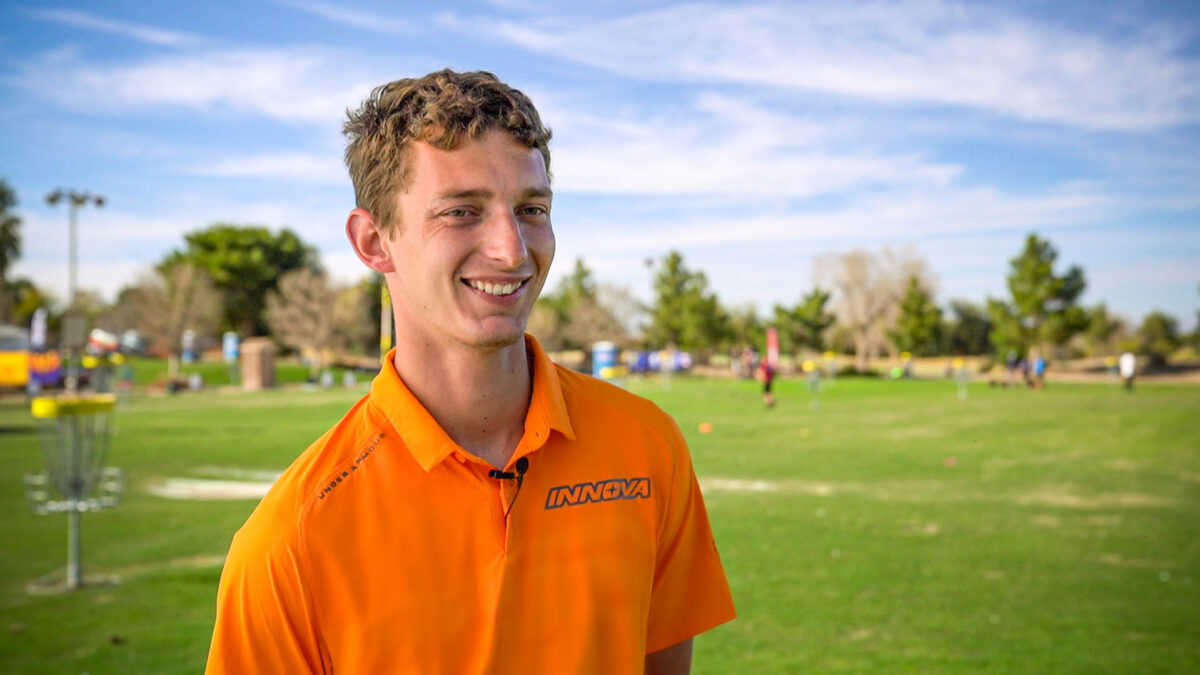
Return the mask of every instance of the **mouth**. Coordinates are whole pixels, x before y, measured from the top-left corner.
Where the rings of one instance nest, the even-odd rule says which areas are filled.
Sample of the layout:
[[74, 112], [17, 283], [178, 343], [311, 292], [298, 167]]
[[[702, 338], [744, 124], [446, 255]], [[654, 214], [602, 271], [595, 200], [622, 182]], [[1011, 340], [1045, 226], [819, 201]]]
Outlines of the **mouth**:
[[529, 280], [529, 278], [517, 281], [503, 282], [489, 282], [480, 280], [468, 279], [462, 279], [463, 283], [472, 288], [486, 294], [498, 297], [504, 297], [512, 295], [518, 292], [525, 287]]

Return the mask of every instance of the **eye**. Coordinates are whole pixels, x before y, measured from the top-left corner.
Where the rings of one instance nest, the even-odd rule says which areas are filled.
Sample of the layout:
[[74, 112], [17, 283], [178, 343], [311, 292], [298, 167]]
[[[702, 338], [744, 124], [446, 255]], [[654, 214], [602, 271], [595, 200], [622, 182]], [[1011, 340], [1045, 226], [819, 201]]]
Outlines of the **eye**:
[[533, 217], [547, 217], [549, 214], [549, 208], [541, 205], [529, 205], [520, 208], [518, 211], [521, 215]]
[[443, 216], [454, 218], [468, 218], [475, 214], [473, 212], [469, 207], [455, 207], [442, 213]]

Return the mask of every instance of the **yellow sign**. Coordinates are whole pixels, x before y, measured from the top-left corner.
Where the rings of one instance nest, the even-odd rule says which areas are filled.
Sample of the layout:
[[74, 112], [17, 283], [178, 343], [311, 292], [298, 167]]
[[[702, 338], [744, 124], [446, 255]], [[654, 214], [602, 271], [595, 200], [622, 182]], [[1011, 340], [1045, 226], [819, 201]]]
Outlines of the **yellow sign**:
[[33, 399], [30, 410], [35, 418], [54, 418], [66, 416], [93, 414], [107, 412], [114, 408], [117, 397], [113, 394], [96, 394], [98, 395], [72, 396], [59, 398], [41, 397]]
[[24, 387], [28, 382], [30, 367], [30, 354], [26, 351], [5, 351], [0, 353], [0, 386]]

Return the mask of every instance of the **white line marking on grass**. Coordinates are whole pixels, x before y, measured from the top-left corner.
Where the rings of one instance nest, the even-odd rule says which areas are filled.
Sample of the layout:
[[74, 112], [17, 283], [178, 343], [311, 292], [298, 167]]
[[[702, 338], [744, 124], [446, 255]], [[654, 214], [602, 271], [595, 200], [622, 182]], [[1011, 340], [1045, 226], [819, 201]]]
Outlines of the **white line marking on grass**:
[[273, 482], [281, 475], [281, 471], [255, 470], [249, 470], [236, 467], [220, 466], [200, 466], [191, 471], [194, 475], [202, 477], [228, 479], [244, 481], [260, 481]]
[[135, 563], [114, 571], [122, 578], [126, 578], [156, 571], [171, 569], [201, 569], [215, 567], [221, 567], [224, 563], [226, 555], [222, 554], [199, 554], [195, 555], [170, 559], [163, 561], [158, 561]]
[[729, 478], [712, 477], [699, 479], [702, 492], [725, 492], [754, 493], [781, 492], [798, 493], [819, 496], [829, 496], [841, 491], [846, 491], [845, 486], [840, 487], [830, 483], [818, 482], [786, 481], [775, 481]]
[[261, 499], [273, 485], [273, 481], [242, 481], [169, 478], [160, 483], [146, 488], [150, 494], [171, 499], [216, 500]]
[[735, 492], [773, 492], [779, 489], [778, 485], [770, 481], [723, 478], [705, 478], [699, 480], [702, 492], [718, 491]]
[[1017, 497], [1015, 502], [1022, 505], [1033, 505], [1082, 509], [1098, 509], [1118, 507], [1168, 507], [1175, 504], [1175, 500], [1170, 498], [1138, 493], [1103, 494], [1092, 496], [1082, 496], [1060, 488], [1046, 487], [1036, 493]]

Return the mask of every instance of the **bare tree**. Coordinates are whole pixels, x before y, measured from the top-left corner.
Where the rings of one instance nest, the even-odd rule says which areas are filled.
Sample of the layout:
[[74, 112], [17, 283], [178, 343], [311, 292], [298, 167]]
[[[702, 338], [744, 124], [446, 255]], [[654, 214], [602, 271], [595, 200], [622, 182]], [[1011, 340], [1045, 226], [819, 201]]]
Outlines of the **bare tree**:
[[606, 309], [621, 327], [622, 331], [612, 331], [608, 339], [618, 336], [632, 340], [639, 338], [648, 320], [649, 316], [646, 306], [636, 298], [628, 287], [603, 282], [596, 285], [596, 300], [598, 304]]
[[169, 355], [169, 377], [178, 377], [183, 334], [189, 329], [199, 334], [209, 334], [217, 328], [222, 308], [221, 296], [206, 273], [193, 263], [181, 262], [142, 275], [136, 284], [121, 291], [119, 302], [121, 313], [150, 341], [164, 346]]
[[630, 331], [626, 321], [636, 321], [637, 302], [627, 290], [617, 287], [596, 283], [582, 259], [577, 259], [572, 274], [561, 281], [556, 290], [544, 294], [535, 306], [528, 324], [528, 330], [537, 337], [547, 349], [578, 349], [584, 351], [587, 365], [593, 343], [600, 340], [611, 340], [620, 344], [628, 344]]
[[867, 370], [869, 356], [890, 345], [886, 336], [886, 330], [894, 320], [907, 282], [911, 278], [917, 277], [923, 288], [932, 288], [927, 263], [910, 248], [897, 250], [886, 246], [878, 255], [859, 249], [818, 259], [815, 269], [818, 284], [834, 289], [834, 309], [838, 322], [850, 335], [854, 343], [857, 369]]
[[345, 287], [338, 291], [334, 309], [335, 331], [339, 339], [335, 341], [337, 347], [368, 345], [371, 340], [377, 344], [378, 330], [379, 299], [372, 293], [370, 284], [356, 283]]
[[311, 367], [314, 377], [320, 373], [325, 359], [325, 352], [339, 345], [342, 339], [338, 332], [338, 307], [339, 291], [332, 286], [326, 276], [306, 268], [300, 268], [287, 273], [280, 279], [278, 289], [267, 296], [266, 307], [266, 320], [272, 334], [285, 345], [299, 351], [309, 351], [312, 355]]

